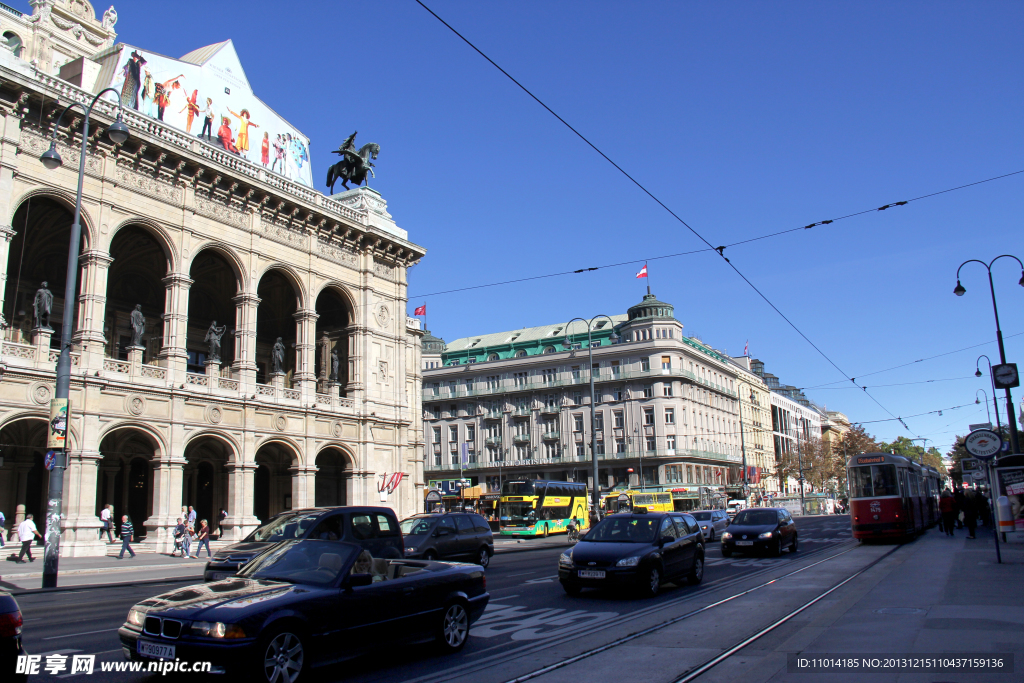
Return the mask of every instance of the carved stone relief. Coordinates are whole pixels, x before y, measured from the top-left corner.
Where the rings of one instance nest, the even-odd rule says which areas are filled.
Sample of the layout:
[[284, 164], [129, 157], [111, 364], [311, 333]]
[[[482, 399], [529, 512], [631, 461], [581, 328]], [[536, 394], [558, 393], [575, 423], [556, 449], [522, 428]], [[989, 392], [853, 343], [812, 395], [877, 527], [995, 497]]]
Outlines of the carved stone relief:
[[118, 167], [115, 172], [115, 178], [120, 185], [162, 201], [176, 205], [181, 205], [183, 193], [181, 188], [155, 179], [123, 167]]
[[195, 212], [215, 220], [242, 228], [248, 228], [248, 216], [241, 212], [228, 207], [221, 203], [197, 195], [195, 198]]

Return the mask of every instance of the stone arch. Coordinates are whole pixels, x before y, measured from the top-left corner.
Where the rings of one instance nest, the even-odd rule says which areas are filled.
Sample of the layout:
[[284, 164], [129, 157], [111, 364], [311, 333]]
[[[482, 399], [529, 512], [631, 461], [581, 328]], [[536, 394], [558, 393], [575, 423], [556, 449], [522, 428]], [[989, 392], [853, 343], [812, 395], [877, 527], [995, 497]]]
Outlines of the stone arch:
[[266, 383], [274, 371], [273, 348], [279, 338], [285, 347], [282, 370], [288, 378], [289, 383], [294, 374], [302, 365], [302, 360], [299, 356], [299, 322], [294, 315], [304, 307], [305, 297], [301, 283], [292, 269], [276, 265], [263, 270], [256, 284], [256, 294], [260, 301], [256, 313], [255, 361], [257, 368], [257, 382]]
[[[11, 206], [15, 207], [10, 216], [8, 224], [15, 230], [20, 230], [15, 223], [15, 218], [19, 210], [29, 199], [46, 198], [62, 205], [72, 217], [74, 213], [76, 193], [53, 187], [35, 186], [25, 191]], [[84, 203], [84, 198], [80, 213], [80, 222], [82, 230], [82, 251], [88, 250], [98, 243], [97, 232], [94, 221]], [[68, 224], [70, 228], [70, 219]]]
[[154, 455], [159, 458], [164, 457], [168, 452], [168, 446], [165, 437], [157, 430], [148, 424], [126, 420], [120, 420], [108, 424], [99, 435], [99, 441], [101, 442], [110, 435], [117, 431], [127, 429], [135, 430], [147, 436], [154, 449]]
[[0, 507], [9, 517], [9, 522], [16, 525], [23, 521], [26, 514], [32, 513], [40, 529], [44, 526], [48, 479], [43, 460], [46, 451], [48, 416], [28, 411], [23, 411], [6, 418], [0, 426], [0, 444], [3, 448], [4, 461], [0, 472]]
[[347, 305], [354, 317], [358, 307], [358, 301], [349, 288], [349, 286], [341, 282], [334, 280], [328, 280], [323, 282], [319, 288], [314, 292], [311, 300], [315, 302], [318, 297], [326, 291], [333, 290]]
[[210, 240], [196, 245], [190, 252], [192, 257], [184, 259], [182, 263], [183, 268], [187, 266], [190, 272], [197, 258], [205, 251], [212, 251], [222, 258], [231, 267], [237, 283], [237, 294], [249, 291], [250, 281], [243, 260], [231, 246]]
[[264, 277], [273, 272], [279, 272], [291, 284], [294, 289], [296, 297], [296, 308], [301, 309], [307, 307], [309, 301], [306, 289], [303, 283], [302, 276], [295, 268], [287, 264], [276, 262], [267, 265], [254, 279], [257, 285], [262, 281]]
[[236, 328], [239, 324], [236, 297], [248, 289], [244, 271], [236, 254], [231, 250], [216, 244], [211, 243], [196, 250], [188, 265], [188, 274], [192, 281], [188, 297], [188, 319], [186, 333], [187, 368], [190, 372], [205, 373], [210, 347], [205, 338], [212, 323], [216, 322], [218, 327], [226, 328], [221, 337], [220, 361], [224, 365], [230, 365], [237, 355], [236, 342]]
[[100, 461], [96, 487], [95, 514], [106, 504], [112, 504], [114, 519], [118, 522], [123, 514], [129, 515], [137, 536], [143, 536], [157, 528], [154, 524], [146, 524], [154, 515], [155, 482], [153, 474], [154, 466], [164, 451], [164, 439], [148, 425], [122, 421], [105, 429], [99, 440]]
[[339, 442], [325, 442], [317, 451], [314, 460], [319, 457], [320, 454], [329, 449], [336, 449], [344, 457], [346, 466], [355, 469], [357, 466], [357, 457], [350, 445]]
[[227, 461], [233, 464], [237, 463], [241, 461], [242, 445], [230, 434], [220, 430], [209, 429], [191, 433], [184, 442], [184, 448], [188, 449], [189, 445], [195, 441], [202, 438], [208, 437], [222, 442], [226, 447], [232, 451], [231, 458]]
[[229, 491], [230, 466], [241, 460], [239, 446], [232, 437], [218, 430], [206, 430], [190, 436], [184, 446], [183, 454], [186, 462], [183, 468], [181, 506], [192, 506], [197, 513], [197, 526], [199, 520], [206, 519], [211, 528], [218, 524], [218, 510], [228, 507]]
[[351, 497], [349, 490], [352, 472], [354, 468], [354, 458], [346, 449], [339, 445], [333, 444], [320, 449], [315, 458], [316, 472], [314, 482], [314, 505], [318, 507], [325, 506], [338, 506], [347, 505]]
[[165, 228], [158, 222], [147, 217], [139, 216], [133, 216], [117, 224], [105, 237], [105, 241], [108, 253], [110, 251], [110, 247], [119, 232], [123, 229], [131, 227], [138, 227], [147, 231], [164, 252], [167, 262], [166, 272], [178, 272], [182, 260], [171, 236]]
[[[355, 309], [349, 292], [342, 286], [335, 283], [320, 288], [314, 301], [314, 306], [318, 316], [315, 325], [314, 340], [316, 344], [314, 358], [319, 393], [346, 396], [345, 388], [351, 379], [352, 370], [349, 366], [353, 350], [353, 326], [356, 321]], [[338, 372], [335, 378], [333, 369], [333, 351], [338, 353]]]
[[301, 448], [291, 440], [285, 437], [271, 437], [263, 440], [257, 448], [254, 458], [256, 466], [251, 514], [258, 518], [262, 524], [280, 512], [296, 507], [293, 499], [296, 489], [296, 479], [305, 475], [300, 470], [302, 466]]

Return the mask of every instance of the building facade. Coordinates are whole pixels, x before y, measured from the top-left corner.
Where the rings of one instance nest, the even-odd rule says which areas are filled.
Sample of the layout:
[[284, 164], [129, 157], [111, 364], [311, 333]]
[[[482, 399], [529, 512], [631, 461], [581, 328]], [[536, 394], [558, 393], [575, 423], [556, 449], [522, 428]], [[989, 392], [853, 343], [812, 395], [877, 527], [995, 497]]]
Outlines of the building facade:
[[[90, 103], [94, 93], [52, 73], [65, 43], [76, 46], [84, 63], [108, 48], [113, 37], [111, 14], [99, 20], [83, 0], [36, 1], [34, 18], [14, 17], [33, 26], [21, 52], [0, 49], [0, 275], [5, 323], [0, 361], [0, 507], [14, 524], [30, 511], [42, 520], [48, 480], [43, 460], [64, 306], [74, 305], [69, 463], [65, 478], [62, 555], [105, 554], [98, 536], [100, 506], [110, 503], [161, 549], [171, 547], [170, 531], [183, 504], [212, 521], [225, 508], [224, 537], [236, 540], [277, 511], [319, 504], [387, 504], [403, 515], [419, 509], [423, 496], [420, 325], [406, 316], [406, 269], [425, 254], [394, 222], [380, 194], [366, 187], [326, 196], [246, 157], [129, 107], [122, 115], [132, 137], [114, 146], [103, 132], [118, 116], [117, 104], [100, 101], [93, 111], [85, 167], [79, 288], [75, 302], [64, 302], [70, 226], [78, 179], [81, 115], [65, 116], [55, 138], [64, 166], [48, 172], [40, 162], [61, 109], [70, 102]], [[406, 477], [389, 496], [379, 495], [380, 477], [398, 472]], [[137, 334], [131, 316], [138, 309], [146, 328]], [[0, 29], [13, 20], [0, 11]], [[204, 52], [223, 54], [221, 44]]]
[[[625, 314], [593, 321], [592, 348], [588, 348], [586, 324], [579, 321], [462, 338], [445, 345], [440, 367], [425, 369], [423, 392], [426, 478], [433, 481], [465, 476], [493, 491], [509, 478], [542, 478], [586, 482], [593, 488], [592, 440], [599, 460], [598, 486], [603, 490], [617, 485], [640, 485], [673, 488], [712, 486], [740, 491], [742, 460], [735, 364], [727, 356], [686, 335], [671, 306], [649, 294]], [[595, 401], [590, 398], [590, 377], [594, 377]]]
[[736, 381], [740, 410], [739, 420], [742, 433], [741, 447], [744, 452], [748, 486], [752, 492], [761, 494], [778, 492], [778, 481], [775, 475], [775, 454], [773, 446], [771, 399], [770, 391], [762, 378], [751, 371], [751, 360], [748, 356], [731, 359], [737, 367], [737, 377]]

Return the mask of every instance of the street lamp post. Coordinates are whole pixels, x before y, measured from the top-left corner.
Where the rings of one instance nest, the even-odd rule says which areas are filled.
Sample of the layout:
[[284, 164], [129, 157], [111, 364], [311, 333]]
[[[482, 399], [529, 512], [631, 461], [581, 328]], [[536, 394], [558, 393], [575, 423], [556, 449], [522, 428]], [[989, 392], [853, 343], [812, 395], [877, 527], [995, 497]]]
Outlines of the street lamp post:
[[[966, 292], [959, 279], [960, 271], [967, 263], [976, 262], [981, 264], [987, 268], [991, 295], [997, 331], [997, 339], [1000, 355], [1000, 365], [1006, 365], [1006, 359], [1003, 338], [1000, 325], [991, 269], [993, 264], [998, 260], [1005, 257], [1014, 259], [1021, 266], [1022, 274], [1018, 284], [1024, 288], [1024, 264], [1016, 256], [1005, 254], [996, 257], [987, 264], [977, 259], [971, 259], [961, 264], [957, 271], [957, 284], [953, 292], [958, 296], [963, 296]], [[1019, 440], [1011, 394], [1011, 389], [1007, 386], [1006, 391], [1007, 412], [1010, 431], [1011, 443], [1013, 453], [1020, 453]]]
[[[53, 170], [58, 168], [64, 163], [56, 149], [56, 135], [64, 115], [75, 105], [82, 107], [85, 115], [83, 124], [77, 187], [73, 220], [71, 228], [59, 357], [56, 368], [55, 403], [62, 402], [66, 407], [70, 392], [71, 359], [70, 351], [74, 320], [81, 233], [80, 219], [87, 148], [89, 137], [89, 122], [93, 107], [105, 93], [111, 92], [118, 96], [118, 113], [116, 121], [108, 127], [107, 133], [114, 144], [122, 144], [129, 138], [129, 130], [122, 120], [123, 107], [120, 100], [118, 91], [113, 88], [106, 88], [96, 95], [88, 107], [74, 102], [65, 107], [54, 125], [50, 148], [39, 157], [45, 168]], [[68, 446], [66, 440], [67, 420], [65, 426], [65, 440], [61, 459], [49, 474], [42, 588], [52, 588], [57, 586], [64, 472], [68, 463]]]
[[800, 423], [803, 419], [802, 417], [797, 419], [796, 437], [798, 456], [799, 478], [801, 509], [801, 515], [805, 514], [805, 488], [804, 484], [805, 480], [804, 474], [804, 470], [802, 462], [802, 451], [800, 439], [800, 434], [801, 428]]
[[[996, 417], [997, 431], [1002, 437], [1001, 429], [1001, 425], [997, 400], [994, 376], [993, 377], [991, 362], [988, 356], [983, 354], [976, 360], [976, 371], [975, 376], [979, 377], [982, 376], [979, 365], [981, 358], [985, 358], [989, 366], [990, 373], [990, 380], [992, 385], [993, 395], [992, 399]], [[986, 395], [986, 411], [987, 409], [987, 397]], [[991, 424], [991, 418], [989, 414], [989, 421]], [[984, 394], [984, 390], [981, 390]]]
[[[991, 424], [991, 412], [988, 405], [988, 401], [987, 392], [983, 389], [978, 389], [976, 392], [976, 404], [982, 403], [978, 397], [977, 398], [977, 393], [981, 393], [986, 396], [984, 404], [986, 409], [987, 420], [990, 426]], [[997, 412], [997, 419], [998, 417], [998, 410]]]
[[618, 341], [618, 336], [614, 331], [614, 322], [610, 316], [601, 314], [589, 320], [579, 317], [571, 319], [566, 326], [566, 336], [563, 343], [566, 349], [571, 349], [573, 344], [568, 330], [572, 322], [578, 320], [587, 324], [590, 390], [591, 440], [591, 446], [593, 477], [592, 504], [592, 518], [599, 514], [600, 503], [598, 455], [596, 449], [596, 418], [595, 381], [594, 383], [592, 328], [593, 322], [601, 318], [605, 318], [613, 325], [610, 340], [613, 344]]

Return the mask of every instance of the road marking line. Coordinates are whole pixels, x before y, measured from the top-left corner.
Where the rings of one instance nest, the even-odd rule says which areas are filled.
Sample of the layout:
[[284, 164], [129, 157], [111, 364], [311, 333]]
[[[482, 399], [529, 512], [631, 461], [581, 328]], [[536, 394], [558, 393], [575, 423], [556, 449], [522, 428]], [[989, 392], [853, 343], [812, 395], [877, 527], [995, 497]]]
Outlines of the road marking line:
[[536, 570], [534, 571], [528, 572], [509, 575], [508, 578], [509, 578], [531, 574], [537, 573], [541, 570]]
[[117, 628], [113, 628], [107, 629], [78, 633], [66, 635], [54, 636], [43, 638], [44, 641], [49, 640], [58, 639], [88, 635], [107, 632], [120, 630]]

